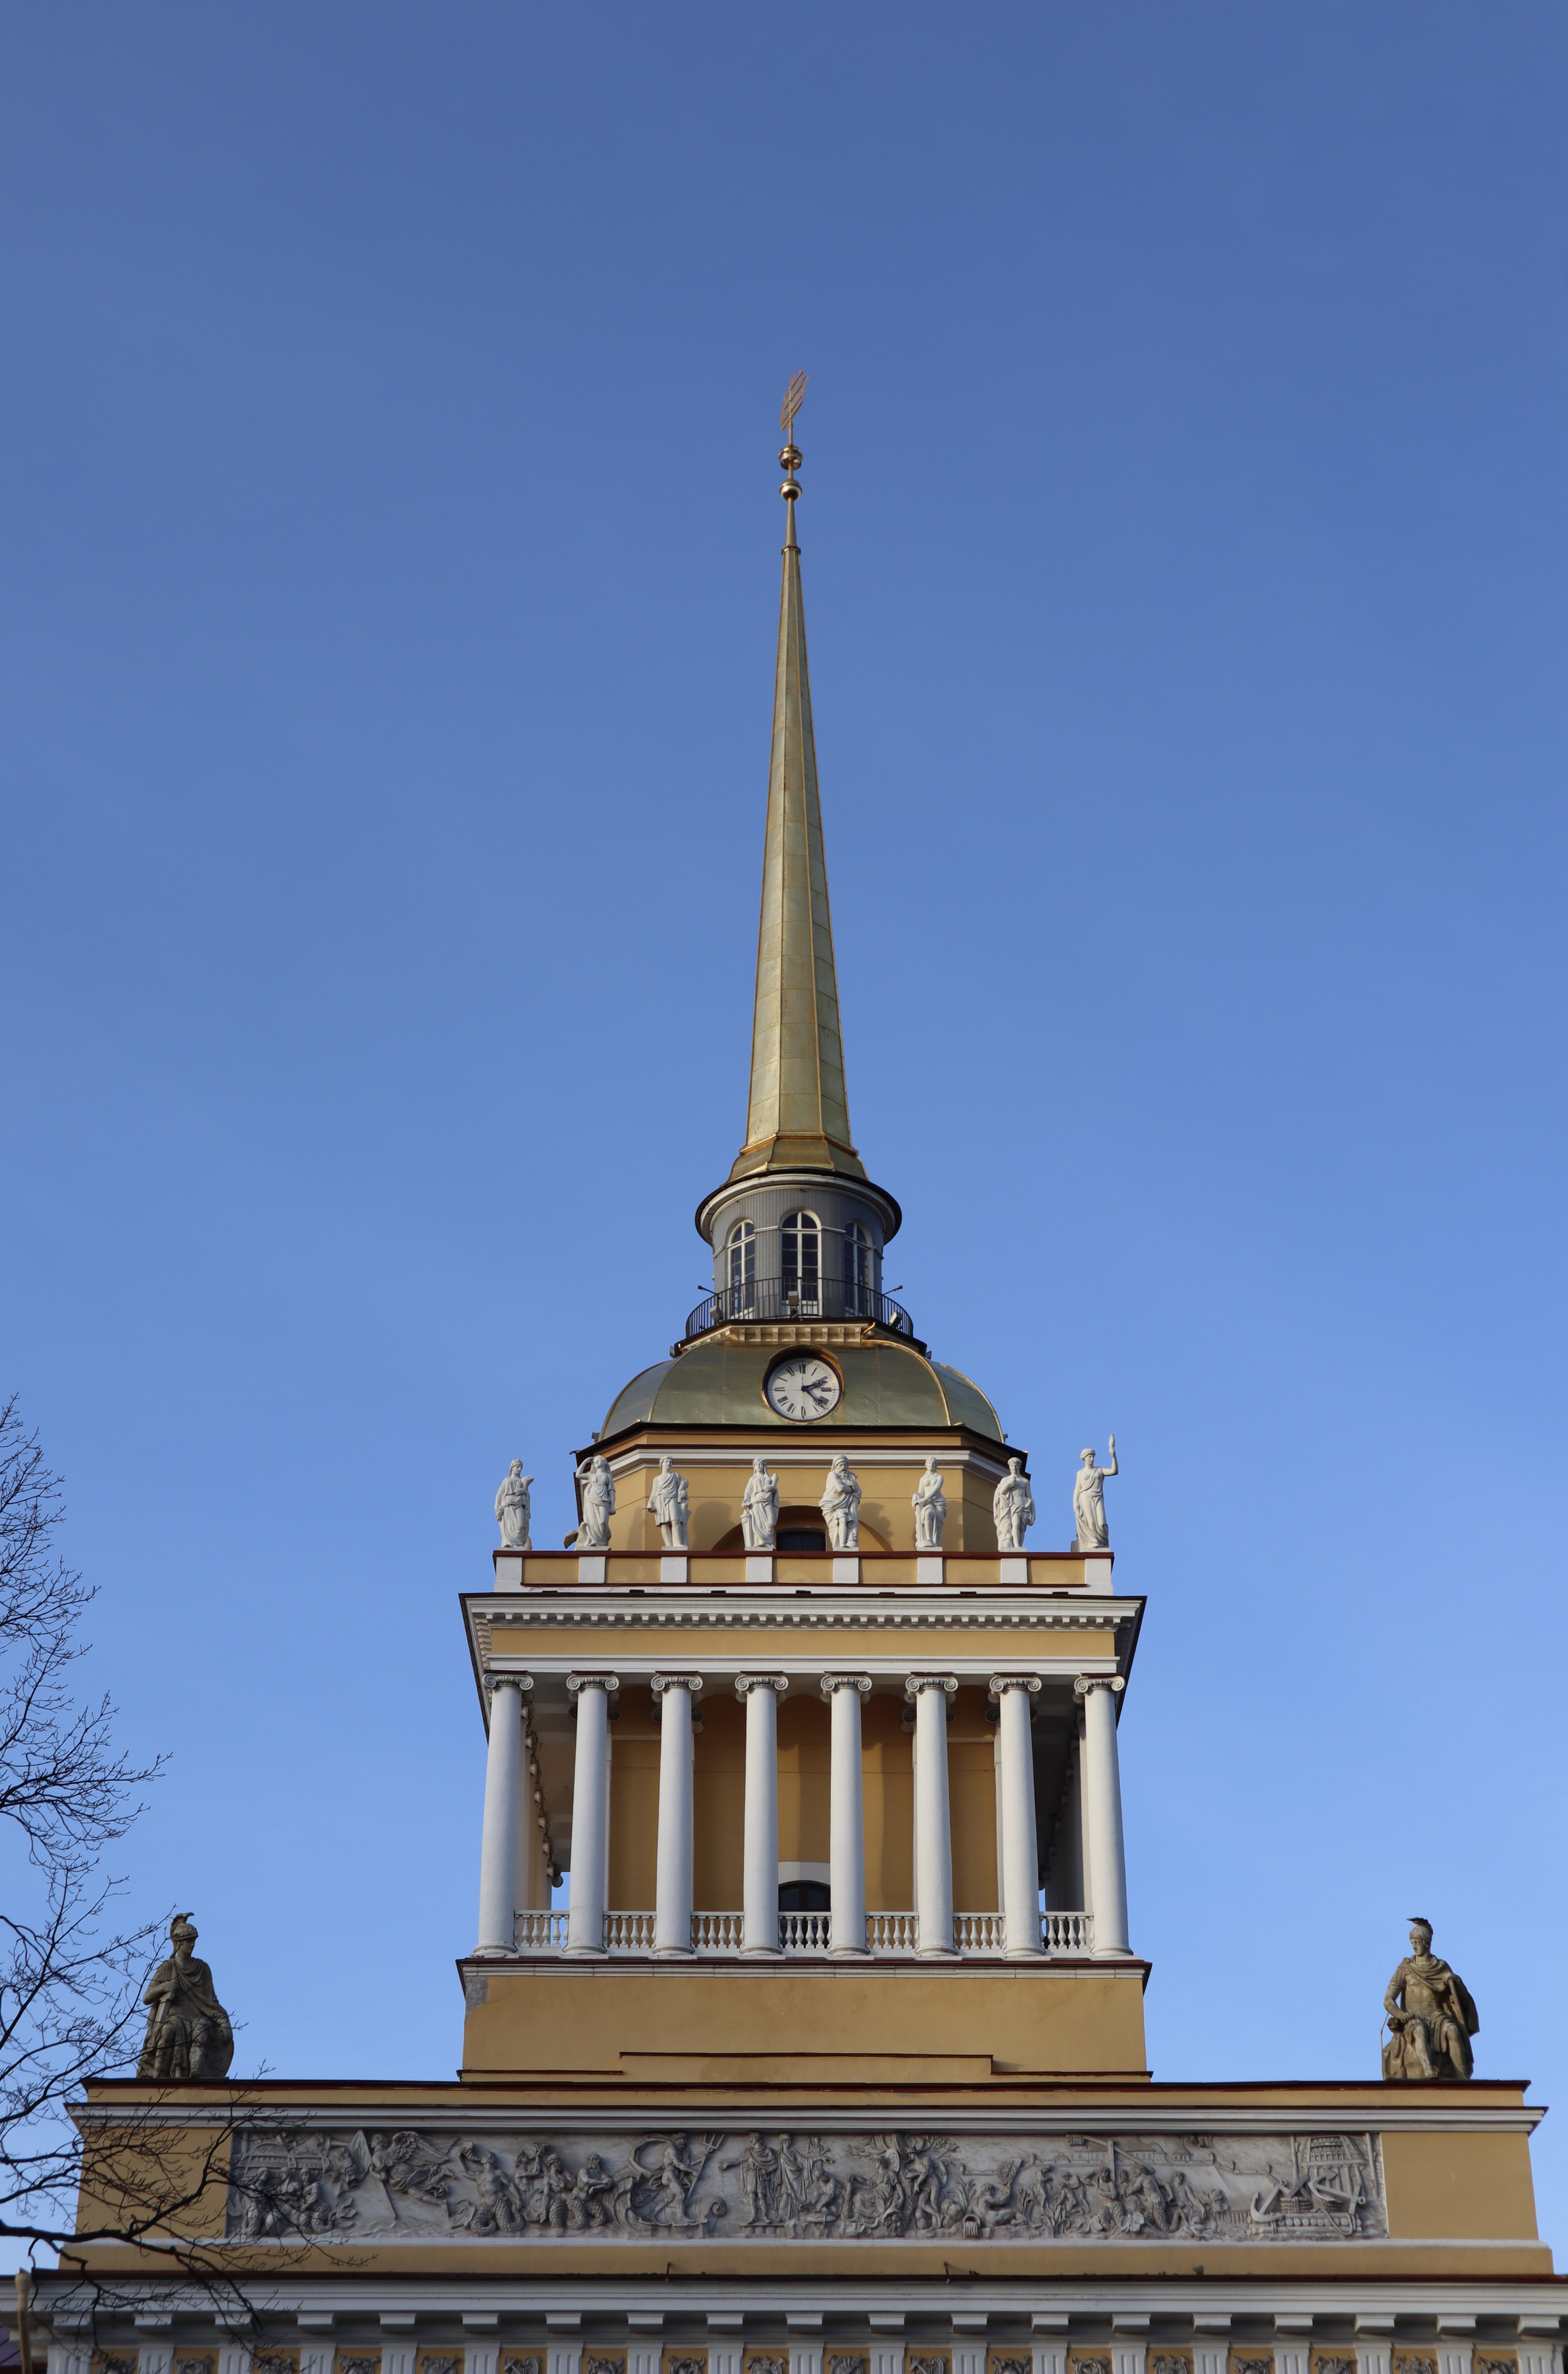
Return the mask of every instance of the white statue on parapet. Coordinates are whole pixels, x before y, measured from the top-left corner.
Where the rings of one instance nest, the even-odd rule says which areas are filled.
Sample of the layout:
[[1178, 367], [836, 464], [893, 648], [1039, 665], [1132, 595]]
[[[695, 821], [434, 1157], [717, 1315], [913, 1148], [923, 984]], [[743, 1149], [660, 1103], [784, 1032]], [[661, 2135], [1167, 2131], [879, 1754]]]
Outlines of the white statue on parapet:
[[840, 1553], [858, 1550], [858, 1512], [863, 1492], [857, 1478], [850, 1469], [844, 1453], [833, 1456], [824, 1492], [819, 1504], [827, 1523], [830, 1548]]
[[947, 1508], [943, 1488], [943, 1479], [934, 1457], [928, 1456], [912, 1499], [914, 1520], [915, 1547], [923, 1551], [940, 1548]]
[[495, 1517], [501, 1528], [503, 1547], [525, 1552], [530, 1550], [531, 1499], [529, 1488], [535, 1477], [523, 1475], [521, 1460], [513, 1459], [508, 1475], [498, 1489], [495, 1500]]
[[584, 1460], [574, 1472], [581, 1489], [581, 1520], [573, 1545], [580, 1551], [605, 1551], [610, 1547], [609, 1519], [616, 1510], [615, 1486], [608, 1463], [601, 1454]]
[[993, 1497], [993, 1509], [998, 1549], [1007, 1553], [1023, 1550], [1025, 1531], [1035, 1522], [1036, 1511], [1030, 1485], [1022, 1473], [1022, 1460], [1016, 1456], [1009, 1459], [1008, 1474], [999, 1481]]
[[659, 1523], [663, 1544], [666, 1551], [687, 1552], [690, 1498], [687, 1480], [673, 1469], [671, 1457], [666, 1454], [661, 1457], [659, 1469], [653, 1482], [646, 1506]]
[[779, 1496], [776, 1477], [769, 1471], [761, 1455], [754, 1457], [743, 1495], [741, 1521], [745, 1549], [749, 1552], [774, 1550], [779, 1510]]
[[1086, 1446], [1080, 1453], [1080, 1466], [1075, 1480], [1073, 1498], [1075, 1538], [1071, 1545], [1076, 1550], [1105, 1549], [1109, 1545], [1103, 1497], [1103, 1480], [1118, 1474], [1114, 1433], [1109, 1436], [1108, 1465], [1102, 1469], [1095, 1464], [1095, 1451]]

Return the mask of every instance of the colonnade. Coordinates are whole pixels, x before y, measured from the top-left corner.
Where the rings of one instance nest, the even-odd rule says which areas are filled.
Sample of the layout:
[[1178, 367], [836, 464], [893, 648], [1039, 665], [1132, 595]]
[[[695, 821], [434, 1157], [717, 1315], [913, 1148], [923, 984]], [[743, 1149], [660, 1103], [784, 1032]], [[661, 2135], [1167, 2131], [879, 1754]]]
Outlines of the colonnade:
[[[995, 1674], [988, 1689], [998, 1709], [997, 1857], [1005, 1957], [1023, 1961], [1042, 1955], [1031, 1702], [1043, 1685], [1036, 1673]], [[935, 1960], [954, 1957], [954, 1910], [948, 1770], [948, 1705], [960, 1685], [953, 1673], [912, 1673], [903, 1687], [914, 1707], [915, 1955]], [[1079, 1756], [1084, 1885], [1098, 1957], [1129, 1953], [1115, 1705], [1121, 1676], [1077, 1677], [1084, 1726]], [[609, 1703], [621, 1686], [615, 1673], [580, 1670], [567, 1678], [576, 1712], [571, 1886], [565, 1954], [586, 1957], [605, 1951], [609, 1831]], [[688, 1958], [693, 1951], [693, 1706], [707, 1678], [699, 1672], [658, 1672], [651, 1685], [661, 1712], [654, 1956]], [[746, 1707], [742, 1951], [749, 1957], [779, 1954], [777, 1702], [791, 1686], [785, 1674], [760, 1671], [734, 1676], [733, 1686]], [[863, 1957], [867, 1951], [860, 1716], [873, 1677], [862, 1672], [824, 1673], [817, 1685], [831, 1707], [829, 1956]], [[501, 1672], [490, 1675], [491, 1712], [482, 1844], [477, 1955], [511, 1953], [515, 1927], [523, 1704], [534, 1687], [530, 1675]]]

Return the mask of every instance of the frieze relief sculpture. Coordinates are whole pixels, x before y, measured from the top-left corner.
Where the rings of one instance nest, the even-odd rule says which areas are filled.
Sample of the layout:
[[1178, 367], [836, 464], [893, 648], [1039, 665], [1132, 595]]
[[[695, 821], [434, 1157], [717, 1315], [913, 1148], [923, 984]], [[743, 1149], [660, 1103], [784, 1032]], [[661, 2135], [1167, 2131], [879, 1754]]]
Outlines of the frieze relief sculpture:
[[1468, 2080], [1473, 2074], [1473, 2055], [1468, 2039], [1480, 2031], [1475, 2003], [1456, 1973], [1431, 1951], [1433, 1933], [1430, 1922], [1416, 1915], [1409, 1931], [1412, 1953], [1399, 1963], [1385, 1993], [1384, 2007], [1390, 2032], [1382, 2055], [1384, 2078], [1392, 2081]]
[[175, 1916], [169, 1933], [174, 1953], [152, 1973], [142, 2000], [151, 2007], [136, 2072], [139, 2078], [220, 2080], [228, 2072], [235, 2048], [229, 2016], [217, 1999], [209, 1966], [193, 1955], [198, 1933], [188, 1913]]
[[1022, 1551], [1026, 1530], [1035, 1522], [1036, 1510], [1029, 1483], [1022, 1474], [1022, 1460], [1016, 1456], [1009, 1458], [1008, 1473], [998, 1484], [994, 1494], [993, 1506], [998, 1549], [1005, 1552]]
[[858, 1550], [858, 1512], [862, 1496], [860, 1481], [849, 1468], [846, 1456], [841, 1452], [832, 1458], [823, 1495], [819, 1504], [827, 1524], [830, 1548], [837, 1553]]
[[531, 1550], [531, 1485], [535, 1477], [524, 1475], [521, 1459], [513, 1459], [508, 1474], [498, 1489], [495, 1500], [495, 1517], [501, 1528], [503, 1547], [525, 1552]]
[[1103, 1494], [1103, 1481], [1118, 1474], [1114, 1433], [1109, 1435], [1108, 1464], [1102, 1468], [1096, 1465], [1094, 1450], [1086, 1446], [1080, 1453], [1080, 1467], [1074, 1481], [1073, 1505], [1075, 1535], [1071, 1547], [1078, 1550], [1106, 1549], [1109, 1545]]
[[947, 1509], [942, 1478], [934, 1457], [927, 1457], [912, 1500], [914, 1516], [915, 1547], [933, 1551], [940, 1547]]
[[748, 1552], [772, 1551], [775, 1545], [779, 1510], [778, 1480], [767, 1467], [762, 1455], [754, 1456], [742, 1499], [741, 1519], [744, 1545]]
[[572, 1545], [582, 1551], [607, 1550], [610, 1547], [609, 1519], [616, 1510], [615, 1484], [607, 1463], [602, 1455], [595, 1454], [581, 1463], [574, 1475], [581, 1488], [581, 1522]]
[[688, 1535], [690, 1499], [688, 1481], [674, 1469], [670, 1455], [663, 1455], [645, 1506], [659, 1524], [664, 1549], [685, 1552], [689, 1546]]
[[1387, 2233], [1379, 2144], [1371, 2134], [947, 2136], [907, 2133], [656, 2133], [636, 2137], [592, 2132], [548, 2137], [245, 2128], [231, 2154], [227, 2233], [230, 2239], [295, 2239], [331, 2232], [359, 2237], [460, 2232], [477, 2237], [677, 2235], [743, 2242], [762, 2234], [805, 2239], [1009, 2238], [1333, 2241]]

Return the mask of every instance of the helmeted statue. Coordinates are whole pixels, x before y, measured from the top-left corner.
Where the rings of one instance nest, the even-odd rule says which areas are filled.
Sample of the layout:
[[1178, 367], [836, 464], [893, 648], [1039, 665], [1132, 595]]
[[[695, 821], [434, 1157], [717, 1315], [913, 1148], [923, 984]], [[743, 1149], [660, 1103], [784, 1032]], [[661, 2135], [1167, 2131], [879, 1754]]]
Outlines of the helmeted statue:
[[511, 1550], [530, 1551], [531, 1501], [530, 1488], [534, 1476], [523, 1475], [521, 1459], [513, 1459], [508, 1475], [498, 1489], [495, 1501], [495, 1517], [501, 1528], [503, 1546]]
[[227, 2074], [233, 2055], [234, 2039], [229, 2016], [216, 1997], [209, 1966], [192, 1952], [198, 1934], [188, 1914], [176, 1915], [169, 1933], [174, 1954], [158, 1967], [145, 1990], [143, 2001], [151, 2006], [136, 2074], [138, 2077], [160, 2080], [219, 2080]]
[[998, 1484], [994, 1493], [993, 1509], [998, 1548], [1004, 1552], [1023, 1550], [1026, 1529], [1035, 1522], [1036, 1512], [1031, 1487], [1022, 1472], [1022, 1460], [1016, 1456], [1009, 1458], [1008, 1474]]
[[833, 1456], [823, 1494], [819, 1504], [827, 1524], [830, 1547], [835, 1551], [854, 1551], [858, 1549], [858, 1511], [863, 1491], [858, 1479], [849, 1468], [845, 1454], [840, 1453]]
[[1073, 1500], [1075, 1537], [1072, 1546], [1078, 1550], [1102, 1549], [1109, 1546], [1103, 1496], [1103, 1480], [1118, 1474], [1114, 1433], [1109, 1436], [1108, 1466], [1097, 1467], [1093, 1450], [1086, 1447], [1080, 1453], [1080, 1466], [1075, 1480]]
[[668, 1551], [685, 1551], [689, 1548], [688, 1533], [690, 1499], [688, 1482], [673, 1467], [671, 1457], [667, 1454], [661, 1457], [659, 1469], [652, 1484], [646, 1506], [659, 1523], [664, 1548]]
[[1383, 2050], [1383, 2074], [1388, 2080], [1469, 2079], [1473, 2074], [1473, 2055], [1468, 2039], [1480, 2031], [1475, 2004], [1463, 1982], [1445, 1962], [1432, 1954], [1432, 1929], [1429, 1922], [1416, 1915], [1409, 1933], [1412, 1954], [1401, 1961], [1389, 1982], [1383, 2004], [1392, 2033]]
[[776, 1477], [769, 1471], [761, 1455], [753, 1458], [751, 1474], [748, 1477], [742, 1500], [741, 1518], [744, 1544], [749, 1552], [774, 1550], [779, 1510], [779, 1496]]
[[608, 1463], [601, 1454], [585, 1459], [574, 1473], [581, 1488], [582, 1517], [573, 1545], [580, 1550], [607, 1550], [610, 1547], [609, 1519], [616, 1510], [615, 1486]]
[[928, 1456], [912, 1499], [914, 1520], [915, 1545], [917, 1549], [936, 1549], [940, 1547], [947, 1506], [943, 1489], [943, 1479], [934, 1457]]

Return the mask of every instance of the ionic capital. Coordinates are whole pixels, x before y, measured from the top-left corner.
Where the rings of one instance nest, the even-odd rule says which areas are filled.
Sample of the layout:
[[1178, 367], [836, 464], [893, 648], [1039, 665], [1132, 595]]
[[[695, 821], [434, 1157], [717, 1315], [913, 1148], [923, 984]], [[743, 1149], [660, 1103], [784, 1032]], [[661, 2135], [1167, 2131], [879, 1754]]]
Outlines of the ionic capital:
[[1098, 1675], [1092, 1676], [1078, 1675], [1073, 1684], [1075, 1697], [1085, 1699], [1094, 1690], [1105, 1690], [1114, 1694], [1123, 1693], [1126, 1686], [1125, 1677], [1118, 1675]]
[[905, 1678], [904, 1692], [906, 1698], [913, 1701], [924, 1691], [935, 1689], [944, 1692], [949, 1696], [957, 1692], [958, 1681], [956, 1675], [937, 1674], [917, 1674]]
[[655, 1696], [669, 1690], [686, 1690], [694, 1697], [703, 1688], [703, 1676], [696, 1674], [670, 1674], [655, 1673], [651, 1679], [651, 1689]]
[[1042, 1686], [1041, 1677], [1036, 1674], [993, 1675], [988, 1685], [988, 1698], [999, 1701], [1007, 1692], [1021, 1691], [1032, 1694], [1038, 1693]]
[[858, 1691], [862, 1696], [869, 1694], [872, 1685], [870, 1675], [841, 1673], [823, 1675], [819, 1680], [819, 1690], [824, 1697], [831, 1698], [838, 1690], [849, 1688]]
[[734, 1686], [737, 1695], [744, 1700], [751, 1691], [758, 1689], [771, 1689], [781, 1697], [787, 1692], [789, 1682], [787, 1675], [776, 1674], [746, 1674], [736, 1676]]
[[620, 1686], [619, 1675], [612, 1673], [589, 1671], [568, 1675], [567, 1685], [569, 1695], [575, 1697], [584, 1689], [600, 1689], [609, 1696], [618, 1693]]
[[493, 1669], [487, 1669], [484, 1675], [484, 1687], [492, 1697], [497, 1690], [515, 1687], [523, 1698], [533, 1692], [535, 1685], [531, 1674]]

